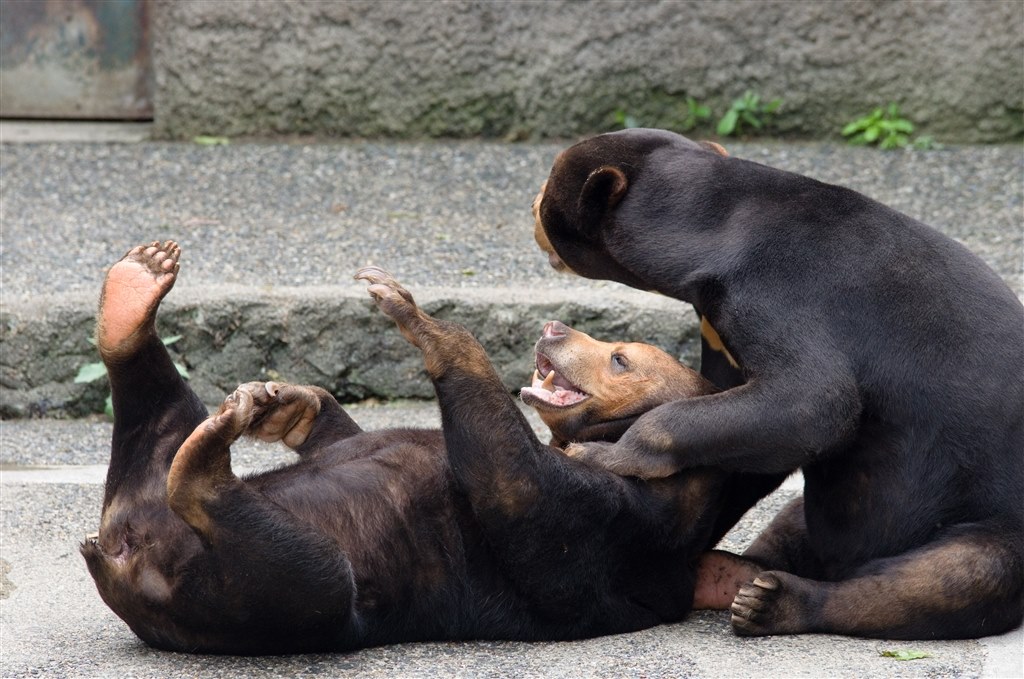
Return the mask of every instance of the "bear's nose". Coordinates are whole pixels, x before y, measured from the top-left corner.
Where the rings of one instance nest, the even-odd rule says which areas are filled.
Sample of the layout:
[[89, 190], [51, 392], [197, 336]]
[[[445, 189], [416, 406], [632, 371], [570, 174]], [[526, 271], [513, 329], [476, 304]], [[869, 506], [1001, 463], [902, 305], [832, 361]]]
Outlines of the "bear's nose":
[[543, 337], [563, 337], [567, 335], [570, 330], [570, 328], [561, 322], [556, 320], [557, 321], [550, 321], [546, 323], [543, 329]]

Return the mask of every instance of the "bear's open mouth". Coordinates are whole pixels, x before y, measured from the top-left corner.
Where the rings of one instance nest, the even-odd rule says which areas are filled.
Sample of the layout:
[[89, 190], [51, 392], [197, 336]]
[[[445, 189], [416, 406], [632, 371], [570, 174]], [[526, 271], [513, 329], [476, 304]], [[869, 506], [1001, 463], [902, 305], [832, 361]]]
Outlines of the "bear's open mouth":
[[536, 353], [536, 367], [533, 377], [531, 386], [522, 388], [520, 394], [521, 399], [529, 405], [536, 407], [546, 407], [562, 408], [575, 405], [587, 399], [591, 396], [573, 384], [557, 371], [555, 366], [544, 354]]

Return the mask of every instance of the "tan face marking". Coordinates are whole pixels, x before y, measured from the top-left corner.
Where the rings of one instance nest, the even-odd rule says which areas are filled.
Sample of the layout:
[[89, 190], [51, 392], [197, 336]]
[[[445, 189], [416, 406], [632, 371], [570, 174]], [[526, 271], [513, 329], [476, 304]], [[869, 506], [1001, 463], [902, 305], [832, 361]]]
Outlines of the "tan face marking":
[[724, 157], [728, 157], [730, 155], [725, 148], [719, 144], [715, 142], [711, 141], [700, 141], [699, 144], [715, 152]]
[[708, 345], [711, 349], [724, 355], [732, 367], [739, 369], [739, 364], [733, 357], [725, 346], [718, 333], [711, 325], [705, 316], [701, 319], [700, 334], [706, 341]]
[[541, 205], [544, 197], [547, 181], [545, 181], [542, 185], [532, 204], [532, 211], [535, 222], [534, 237], [540, 249], [548, 255], [549, 264], [557, 271], [561, 272], [574, 273], [560, 258], [555, 252], [549, 240], [543, 225], [540, 214]]
[[636, 416], [660, 404], [713, 391], [713, 387], [697, 373], [656, 347], [641, 343], [615, 343], [603, 342], [554, 321], [545, 328], [545, 334], [537, 344], [538, 366], [532, 385], [521, 390], [521, 398], [535, 409], [556, 436], [574, 427]]

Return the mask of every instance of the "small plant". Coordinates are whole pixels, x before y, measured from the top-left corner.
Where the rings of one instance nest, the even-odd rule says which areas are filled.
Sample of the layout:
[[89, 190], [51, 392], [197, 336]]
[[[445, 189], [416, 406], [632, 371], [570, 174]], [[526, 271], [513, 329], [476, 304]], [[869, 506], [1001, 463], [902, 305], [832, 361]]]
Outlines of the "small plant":
[[937, 142], [929, 135], [919, 135], [912, 141], [912, 147], [918, 150], [934, 150], [943, 148], [943, 145]]
[[931, 655], [922, 651], [912, 650], [883, 650], [878, 652], [881, 657], [895, 658], [896, 660], [905, 661], [927, 658], [931, 657]]
[[[842, 130], [842, 135], [849, 138], [849, 143], [856, 145], [865, 145], [876, 144], [883, 149], [893, 149], [906, 147], [910, 140], [910, 135], [914, 129], [913, 123], [900, 115], [899, 107], [894, 103], [890, 103], [885, 109], [877, 108], [870, 114], [857, 119], [846, 125]], [[921, 137], [919, 148], [929, 148], [934, 145], [930, 137]]]
[[717, 124], [717, 133], [722, 136], [740, 135], [745, 127], [749, 127], [759, 131], [769, 127], [774, 117], [782, 103], [782, 99], [774, 99], [768, 102], [762, 102], [759, 95], [749, 90], [742, 97], [734, 100], [730, 108]]
[[613, 114], [614, 121], [623, 129], [629, 129], [636, 128], [640, 126], [636, 118], [622, 109], [617, 109]]
[[[107, 376], [107, 370], [105, 365], [101, 362], [93, 362], [82, 365], [79, 370], [74, 379], [74, 383], [90, 383]], [[112, 396], [108, 394], [105, 400], [104, 413], [109, 417], [113, 418]], [[161, 338], [162, 343], [167, 347], [181, 339], [180, 335]], [[188, 379], [189, 375], [186, 367], [174, 361], [174, 366], [184, 379]], [[90, 343], [95, 344], [95, 340], [89, 339]]]
[[[701, 104], [692, 97], [687, 97], [684, 102], [680, 102], [676, 99], [669, 103], [665, 103], [665, 110], [652, 124], [683, 132], [691, 131], [709, 119], [711, 115], [709, 107]], [[630, 129], [645, 126], [636, 116], [621, 108], [614, 111], [612, 115], [613, 120], [621, 129]]]
[[683, 132], [692, 130], [710, 118], [711, 112], [709, 107], [698, 102], [692, 97], [688, 96], [685, 101], [686, 109], [679, 126]]

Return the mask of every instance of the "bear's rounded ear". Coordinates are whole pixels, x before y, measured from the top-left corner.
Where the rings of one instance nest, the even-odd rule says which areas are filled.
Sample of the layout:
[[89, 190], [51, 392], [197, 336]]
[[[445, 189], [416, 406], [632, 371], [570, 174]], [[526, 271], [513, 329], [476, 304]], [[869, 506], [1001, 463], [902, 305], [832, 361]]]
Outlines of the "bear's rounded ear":
[[724, 157], [728, 157], [729, 154], [724, 147], [719, 144], [715, 142], [709, 141], [700, 141], [699, 144], [705, 148], [714, 152]]
[[580, 220], [584, 226], [597, 226], [604, 214], [619, 203], [627, 191], [629, 182], [624, 172], [619, 168], [612, 166], [602, 166], [590, 173], [583, 186], [579, 200], [578, 209]]

